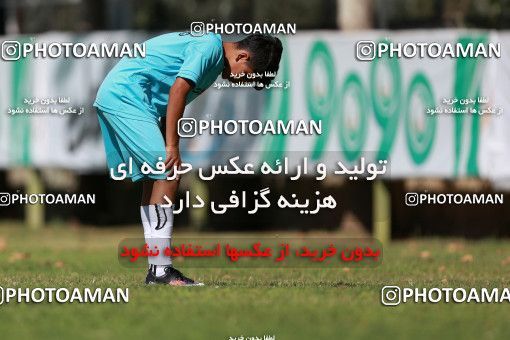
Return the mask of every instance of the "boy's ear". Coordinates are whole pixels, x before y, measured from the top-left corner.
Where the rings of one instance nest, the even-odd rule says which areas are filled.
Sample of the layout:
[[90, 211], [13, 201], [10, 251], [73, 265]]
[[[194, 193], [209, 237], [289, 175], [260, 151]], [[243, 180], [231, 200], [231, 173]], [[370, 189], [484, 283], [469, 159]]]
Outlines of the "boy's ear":
[[249, 61], [250, 57], [248, 52], [243, 50], [242, 50], [240, 51], [239, 51], [236, 57], [236, 62], [243, 61]]

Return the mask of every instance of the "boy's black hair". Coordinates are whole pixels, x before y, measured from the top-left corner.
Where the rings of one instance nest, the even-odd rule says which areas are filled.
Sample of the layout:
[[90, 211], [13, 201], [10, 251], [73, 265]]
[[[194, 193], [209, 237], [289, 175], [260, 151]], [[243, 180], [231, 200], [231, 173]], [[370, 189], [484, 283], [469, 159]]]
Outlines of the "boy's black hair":
[[[262, 74], [266, 72], [276, 73], [279, 69], [279, 65], [283, 48], [281, 41], [277, 38], [269, 35], [259, 34], [252, 34], [237, 42], [237, 49], [244, 49], [250, 52], [250, 59], [249, 63], [255, 73], [260, 73]], [[261, 82], [265, 85], [269, 84], [273, 78], [264, 76], [261, 80], [256, 79], [257, 82]], [[259, 90], [263, 87], [257, 87], [256, 85], [255, 89]]]

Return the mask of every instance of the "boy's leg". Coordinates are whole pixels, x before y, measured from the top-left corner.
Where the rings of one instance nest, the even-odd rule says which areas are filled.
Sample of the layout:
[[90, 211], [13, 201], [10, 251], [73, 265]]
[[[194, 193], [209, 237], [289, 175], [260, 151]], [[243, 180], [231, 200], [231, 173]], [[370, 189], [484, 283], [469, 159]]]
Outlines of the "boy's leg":
[[[161, 206], [168, 203], [164, 198], [165, 194], [173, 203], [175, 199], [178, 186], [178, 181], [169, 181], [164, 179], [160, 180], [155, 180], [145, 181], [143, 185], [142, 202], [141, 210], [142, 218], [142, 223], [144, 226], [144, 233], [147, 245], [152, 248], [156, 246], [163, 249], [171, 246], [171, 236], [173, 228], [173, 207], [163, 207]], [[162, 259], [161, 255], [159, 258], [149, 258], [149, 274], [145, 282], [150, 281], [149, 275], [152, 273], [157, 277], [165, 274], [166, 267], [171, 267], [172, 263], [171, 258], [167, 257]], [[163, 140], [165, 140], [165, 120], [163, 117], [160, 127]]]
[[133, 171], [130, 175], [134, 181], [139, 180], [144, 180], [141, 206], [140, 211], [146, 242], [151, 249], [157, 247], [162, 256], [149, 257], [150, 270], [146, 279], [146, 283], [160, 283], [176, 285], [200, 285], [185, 277], [178, 271], [171, 266], [171, 258], [163, 254], [166, 247], [170, 247], [170, 243], [173, 226], [173, 207], [163, 207], [166, 202], [164, 194], [173, 202], [178, 185], [178, 181], [166, 181], [166, 174], [158, 175], [154, 177], [147, 176], [139, 170], [143, 162], [148, 162], [153, 168], [159, 157], [165, 157], [165, 147], [164, 136], [160, 129], [160, 124], [155, 121], [146, 121], [132, 120], [105, 113], [98, 109], [98, 117], [103, 135], [109, 169], [116, 169], [120, 163], [127, 164], [132, 158], [133, 164]]
[[179, 179], [170, 181], [168, 180], [157, 180], [153, 181], [152, 192], [150, 198], [150, 204], [165, 204], [169, 203], [164, 199], [164, 195], [168, 197], [172, 203], [175, 202], [176, 194], [179, 183]]
[[[172, 207], [165, 207], [161, 206], [167, 202], [163, 199], [163, 195], [172, 196], [174, 200], [177, 188], [177, 184], [166, 185], [166, 182], [170, 183], [177, 181], [155, 180], [148, 180], [143, 182], [142, 201], [140, 209], [142, 223], [144, 231], [145, 240], [150, 249], [158, 249], [160, 252], [160, 256], [148, 258], [149, 266], [149, 270], [157, 276], [163, 275], [166, 266], [172, 266], [171, 258], [165, 257], [162, 253], [166, 247], [170, 247], [171, 243], [171, 235], [173, 227], [173, 211]], [[158, 197], [156, 192], [161, 193]], [[159, 198], [151, 198], [154, 196]]]
[[[165, 147], [164, 136], [160, 129], [160, 124], [156, 121], [146, 121], [132, 120], [106, 113], [98, 109], [98, 118], [103, 136], [108, 165], [110, 169], [118, 169], [119, 164], [129, 164], [133, 160], [133, 168], [129, 175], [134, 181], [143, 180], [143, 190], [140, 211], [146, 243], [152, 249], [158, 248], [163, 256], [149, 257], [150, 269], [146, 279], [146, 283], [160, 283], [178, 285], [200, 285], [191, 280], [186, 278], [171, 266], [171, 258], [163, 255], [166, 247], [170, 247], [170, 242], [173, 226], [173, 207], [163, 207], [162, 203], [167, 204], [163, 197], [167, 195], [171, 200], [175, 200], [175, 194], [178, 185], [176, 181], [171, 182], [166, 180], [166, 174], [158, 175], [153, 178], [144, 174], [139, 170], [143, 162], [147, 162], [153, 166], [159, 157], [165, 157]], [[119, 175], [114, 170], [115, 179]]]
[[[160, 251], [160, 255], [148, 258], [149, 268], [150, 274], [157, 276], [165, 275], [165, 267], [172, 265], [171, 258], [164, 255], [163, 250], [171, 246], [171, 237], [173, 226], [173, 211], [172, 207], [163, 206], [166, 202], [163, 198], [164, 192], [159, 199], [153, 199], [153, 193], [161, 190], [153, 190], [163, 185], [156, 183], [161, 182], [166, 184], [166, 180], [147, 180], [143, 182], [142, 201], [140, 209], [141, 218], [144, 231], [144, 237], [147, 244], [151, 250], [155, 250], [156, 248]], [[176, 185], [169, 186], [165, 185], [165, 191], [168, 195], [172, 193], [175, 198]], [[147, 281], [150, 280], [148, 275]], [[172, 192], [169, 190], [175, 190]]]
[[150, 180], [149, 180], [141, 182], [143, 183], [142, 197], [141, 202], [141, 206], [145, 206], [150, 204], [150, 200], [152, 192], [153, 185], [154, 181]]
[[[173, 229], [173, 206], [162, 206], [168, 202], [163, 198], [165, 195], [174, 203], [179, 182], [178, 180], [171, 181], [163, 180], [155, 180], [148, 184], [144, 184], [144, 192], [142, 195], [142, 204], [146, 203], [148, 198], [148, 205], [142, 205], [141, 209], [142, 223], [144, 227], [144, 234], [147, 243], [152, 250], [156, 245], [161, 252], [167, 247], [171, 247], [171, 237]], [[171, 258], [167, 256], [159, 256], [155, 257], [149, 257], [149, 272], [146, 279], [147, 284], [157, 283], [184, 286], [199, 286], [204, 285], [186, 277], [172, 266]], [[147, 193], [151, 190], [150, 197]]]

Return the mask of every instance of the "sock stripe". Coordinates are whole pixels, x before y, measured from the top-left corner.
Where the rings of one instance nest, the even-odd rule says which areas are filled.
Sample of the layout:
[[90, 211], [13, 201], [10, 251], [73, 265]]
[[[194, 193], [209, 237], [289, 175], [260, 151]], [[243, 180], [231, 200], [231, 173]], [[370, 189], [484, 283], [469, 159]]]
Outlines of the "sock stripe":
[[161, 222], [160, 213], [158, 209], [158, 205], [155, 204], [154, 207], [156, 212], [157, 220], [157, 225], [155, 229], [156, 230], [161, 230], [159, 229], [163, 228], [164, 224], [161, 224]]
[[165, 209], [162, 209], [163, 213], [165, 217], [165, 220], [162, 224], [162, 225], [166, 225], [167, 219], [168, 219], [166, 213]]

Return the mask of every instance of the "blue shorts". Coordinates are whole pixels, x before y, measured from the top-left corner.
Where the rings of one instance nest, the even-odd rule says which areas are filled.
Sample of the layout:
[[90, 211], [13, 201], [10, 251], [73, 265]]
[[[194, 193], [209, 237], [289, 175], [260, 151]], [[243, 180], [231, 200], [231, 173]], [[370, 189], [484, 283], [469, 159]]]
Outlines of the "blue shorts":
[[[121, 117], [114, 114], [107, 113], [96, 107], [99, 122], [102, 133], [109, 172], [110, 176], [114, 178], [124, 177], [129, 178], [134, 182], [145, 179], [164, 179], [168, 176], [168, 172], [161, 174], [150, 173], [146, 174], [142, 173], [141, 169], [144, 162], [157, 171], [156, 164], [159, 161], [165, 161], [166, 157], [165, 142], [160, 127], [160, 123], [158, 120], [150, 121], [146, 121]], [[125, 164], [125, 167], [118, 168], [120, 164]]]

